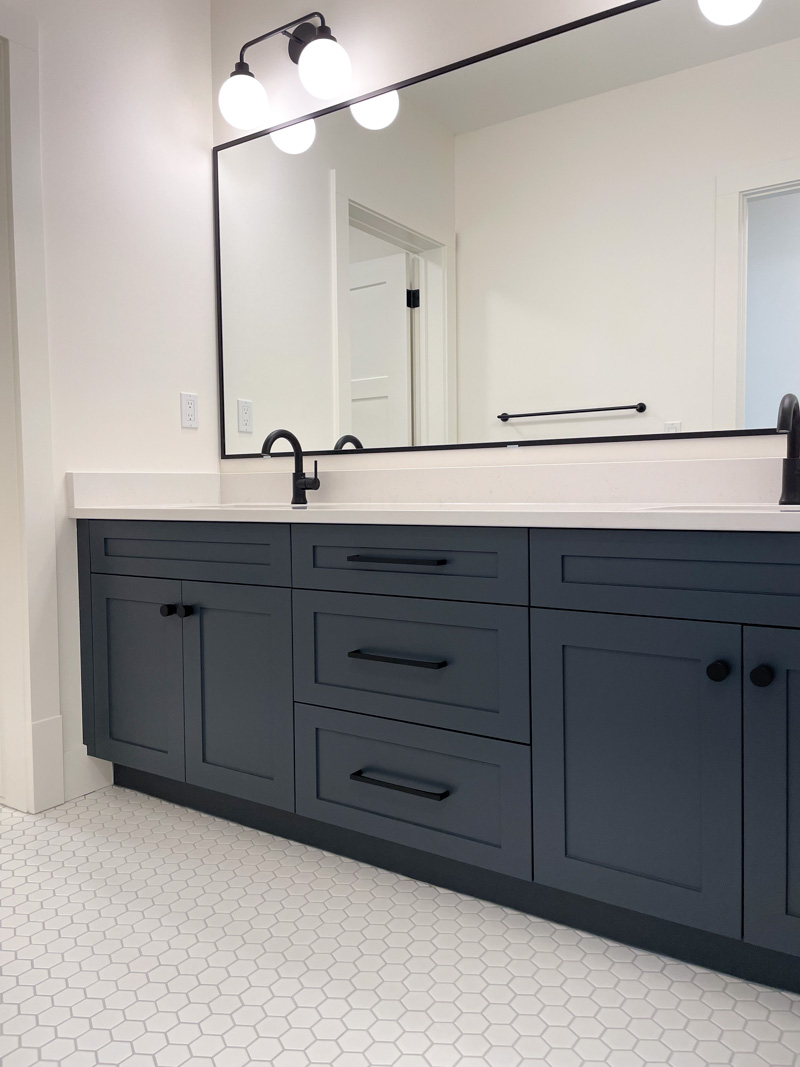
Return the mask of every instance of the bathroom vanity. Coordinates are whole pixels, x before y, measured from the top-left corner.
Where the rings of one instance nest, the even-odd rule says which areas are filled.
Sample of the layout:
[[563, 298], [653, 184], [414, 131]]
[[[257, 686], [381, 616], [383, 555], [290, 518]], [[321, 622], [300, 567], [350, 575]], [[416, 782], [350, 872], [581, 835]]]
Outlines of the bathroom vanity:
[[800, 990], [800, 533], [728, 530], [540, 528], [522, 511], [490, 525], [463, 525], [457, 513], [424, 526], [370, 519], [344, 523], [287, 508], [237, 521], [123, 519], [78, 519], [84, 734], [89, 753], [113, 762], [118, 783], [462, 891], [759, 981]]

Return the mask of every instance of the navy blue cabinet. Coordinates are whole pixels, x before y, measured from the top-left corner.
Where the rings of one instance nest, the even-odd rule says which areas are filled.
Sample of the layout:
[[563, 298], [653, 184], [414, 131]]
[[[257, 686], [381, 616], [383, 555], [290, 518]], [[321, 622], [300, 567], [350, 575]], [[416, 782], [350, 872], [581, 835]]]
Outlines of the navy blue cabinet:
[[382, 863], [386, 846], [426, 851], [435, 872], [452, 860], [485, 870], [484, 888], [508, 875], [538, 902], [571, 893], [591, 910], [607, 904], [626, 911], [632, 923], [692, 927], [701, 946], [717, 939], [727, 946], [711, 965], [727, 966], [730, 950], [800, 954], [800, 552], [797, 535], [561, 530], [503, 530], [353, 526], [102, 521], [78, 527], [85, 738], [91, 754], [179, 783], [188, 796], [236, 797], [235, 812], [256, 804], [306, 826], [315, 819], [324, 833], [356, 834]]
[[183, 582], [183, 603], [192, 610], [183, 623], [184, 649], [186, 763], [186, 781], [234, 796], [288, 810], [294, 807], [291, 645], [291, 595], [289, 589], [223, 585], [201, 582]]
[[[181, 600], [181, 582], [171, 580], [95, 575], [92, 582], [92, 621], [94, 672], [93, 682], [94, 734], [89, 747], [93, 755], [133, 768], [184, 780], [183, 666], [181, 621], [173, 609]], [[172, 614], [162, 615], [161, 606], [170, 606]]]
[[[534, 878], [545, 884], [717, 933], [740, 936], [741, 922], [741, 738], [740, 628], [733, 625], [535, 609], [532, 613], [532, 704], [534, 819]], [[707, 667], [724, 662], [728, 676], [712, 682]]]
[[746, 628], [744, 636], [745, 782], [744, 802], [745, 822], [745, 898], [744, 935], [749, 942], [800, 955], [800, 630]]

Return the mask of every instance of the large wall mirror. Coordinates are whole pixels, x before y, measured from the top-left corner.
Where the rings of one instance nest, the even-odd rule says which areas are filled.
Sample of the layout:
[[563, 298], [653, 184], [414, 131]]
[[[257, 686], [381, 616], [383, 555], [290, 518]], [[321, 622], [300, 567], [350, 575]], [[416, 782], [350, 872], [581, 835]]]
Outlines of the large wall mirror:
[[773, 427], [780, 397], [800, 384], [800, 1], [766, 0], [749, 20], [733, 28], [713, 25], [700, 14], [696, 0], [654, 0], [402, 87], [396, 121], [378, 132], [360, 127], [346, 106], [317, 118], [316, 140], [302, 155], [283, 153], [266, 131], [216, 149], [223, 455], [258, 454], [266, 433], [281, 426], [294, 430], [307, 450], [330, 450], [341, 436], [352, 433], [366, 449], [755, 429]]

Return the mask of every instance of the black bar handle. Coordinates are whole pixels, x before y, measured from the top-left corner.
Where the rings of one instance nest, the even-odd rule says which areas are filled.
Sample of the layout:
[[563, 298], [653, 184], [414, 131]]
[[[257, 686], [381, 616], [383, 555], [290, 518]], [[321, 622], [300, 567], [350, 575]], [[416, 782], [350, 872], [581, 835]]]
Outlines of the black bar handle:
[[346, 557], [347, 562], [351, 562], [375, 564], [393, 564], [407, 566], [419, 565], [426, 566], [445, 566], [449, 560], [440, 558], [407, 558], [369, 555], [363, 554], [355, 554]]
[[375, 654], [356, 649], [347, 653], [348, 658], [406, 666], [426, 669], [437, 670], [441, 669], [447, 666], [447, 660], [421, 660]]
[[450, 794], [448, 789], [440, 792], [429, 791], [387, 782], [366, 775], [360, 770], [349, 774], [350, 780], [408, 794], [437, 802], [444, 801]]
[[553, 411], [544, 411], [516, 414], [502, 413], [496, 417], [505, 423], [511, 419], [581, 414], [632, 410], [642, 414], [647, 408], [645, 403], [641, 402], [634, 405], [630, 405], [603, 407], [597, 407], [582, 409], [573, 409]]
[[160, 614], [164, 617], [168, 617], [176, 614], [176, 605], [172, 604], [162, 604], [160, 607]]
[[179, 618], [183, 619], [193, 614], [193, 607], [190, 605], [185, 605], [182, 604], [178, 605], [176, 611]]

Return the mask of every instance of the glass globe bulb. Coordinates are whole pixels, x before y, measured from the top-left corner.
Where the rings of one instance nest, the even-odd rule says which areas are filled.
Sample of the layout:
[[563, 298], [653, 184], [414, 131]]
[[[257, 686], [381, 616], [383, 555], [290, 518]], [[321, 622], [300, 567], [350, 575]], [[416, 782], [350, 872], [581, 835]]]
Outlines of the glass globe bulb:
[[316, 126], [313, 119], [309, 119], [291, 126], [285, 127], [270, 134], [271, 139], [277, 148], [286, 153], [294, 155], [303, 153], [313, 144], [316, 133]]
[[370, 130], [379, 130], [388, 127], [394, 120], [398, 114], [400, 101], [398, 91], [392, 90], [379, 96], [350, 105], [351, 113], [357, 122], [363, 127]]
[[218, 100], [221, 113], [228, 124], [239, 130], [253, 130], [267, 125], [268, 97], [263, 85], [251, 75], [237, 73], [228, 78], [221, 87]]
[[722, 26], [731, 26], [742, 22], [749, 18], [760, 7], [762, 0], [698, 0], [699, 6], [702, 13], [709, 21]]
[[327, 100], [344, 95], [349, 85], [352, 73], [350, 59], [344, 48], [334, 40], [322, 37], [312, 41], [304, 47], [299, 57], [298, 70], [300, 81], [308, 93], [318, 99]]

